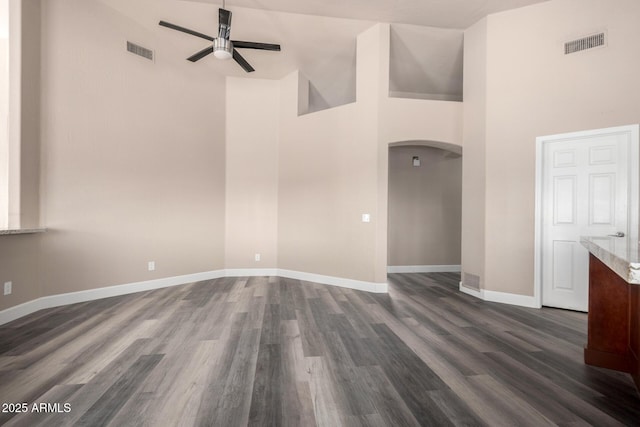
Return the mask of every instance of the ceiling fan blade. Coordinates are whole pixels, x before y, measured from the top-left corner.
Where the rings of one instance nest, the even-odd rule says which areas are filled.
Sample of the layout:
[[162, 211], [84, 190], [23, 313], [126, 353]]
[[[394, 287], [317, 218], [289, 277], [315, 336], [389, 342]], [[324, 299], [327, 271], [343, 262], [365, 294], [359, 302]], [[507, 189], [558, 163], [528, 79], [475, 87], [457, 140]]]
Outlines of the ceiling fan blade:
[[196, 53], [188, 58], [187, 59], [192, 62], [195, 62], [199, 60], [212, 53], [213, 53], [214, 49], [212, 45]]
[[247, 73], [255, 71], [254, 69], [234, 47], [233, 52], [233, 58]]
[[219, 11], [219, 30], [218, 37], [229, 40], [231, 27], [231, 20], [232, 14], [230, 11], [220, 8]]
[[210, 36], [189, 29], [173, 24], [169, 23], [165, 21], [160, 21], [158, 25], [162, 26], [175, 30], [179, 31], [198, 37], [211, 41], [214, 41], [214, 38]]
[[234, 47], [239, 48], [258, 49], [263, 50], [276, 51], [280, 51], [281, 49], [279, 44], [272, 44], [255, 42], [237, 41], [232, 41]]

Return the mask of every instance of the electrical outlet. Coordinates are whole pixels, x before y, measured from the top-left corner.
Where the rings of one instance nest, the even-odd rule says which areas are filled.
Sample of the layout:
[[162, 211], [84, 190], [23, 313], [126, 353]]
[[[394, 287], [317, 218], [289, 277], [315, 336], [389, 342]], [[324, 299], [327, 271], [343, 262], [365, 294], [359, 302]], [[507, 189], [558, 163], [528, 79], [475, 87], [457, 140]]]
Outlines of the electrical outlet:
[[12, 282], [10, 281], [4, 283], [4, 295], [10, 295], [12, 292]]
[[155, 269], [155, 261], [149, 261], [148, 264], [148, 271], [154, 271]]
[[367, 223], [369, 223], [371, 220], [370, 214], [362, 214], [362, 222]]
[[261, 260], [261, 254], [257, 253], [255, 255], [255, 261], [257, 262]]

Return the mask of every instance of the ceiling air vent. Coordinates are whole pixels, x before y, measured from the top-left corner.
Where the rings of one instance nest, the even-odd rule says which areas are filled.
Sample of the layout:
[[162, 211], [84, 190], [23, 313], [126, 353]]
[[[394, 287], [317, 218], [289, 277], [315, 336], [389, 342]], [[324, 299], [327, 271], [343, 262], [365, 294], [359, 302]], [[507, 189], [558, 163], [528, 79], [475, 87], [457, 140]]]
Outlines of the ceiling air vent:
[[128, 51], [137, 55], [153, 61], [154, 57], [154, 53], [153, 50], [148, 49], [131, 42], [127, 41], [127, 51]]
[[605, 46], [605, 32], [588, 36], [575, 40], [567, 42], [564, 44], [565, 55], [574, 53], [590, 49], [597, 47]]

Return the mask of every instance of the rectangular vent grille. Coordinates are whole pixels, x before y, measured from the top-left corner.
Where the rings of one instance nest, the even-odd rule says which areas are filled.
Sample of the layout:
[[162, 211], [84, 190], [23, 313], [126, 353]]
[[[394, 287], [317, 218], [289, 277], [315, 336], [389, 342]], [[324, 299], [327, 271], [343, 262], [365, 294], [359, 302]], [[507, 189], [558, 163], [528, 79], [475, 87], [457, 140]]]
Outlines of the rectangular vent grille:
[[565, 55], [574, 53], [606, 45], [605, 44], [605, 33], [600, 33], [585, 37], [565, 43]]
[[465, 287], [469, 288], [480, 291], [480, 277], [477, 275], [472, 274], [465, 272], [463, 272], [463, 282], [462, 282]]
[[127, 41], [127, 51], [128, 51], [137, 55], [153, 61], [154, 57], [154, 52], [151, 50], [143, 47], [131, 42]]

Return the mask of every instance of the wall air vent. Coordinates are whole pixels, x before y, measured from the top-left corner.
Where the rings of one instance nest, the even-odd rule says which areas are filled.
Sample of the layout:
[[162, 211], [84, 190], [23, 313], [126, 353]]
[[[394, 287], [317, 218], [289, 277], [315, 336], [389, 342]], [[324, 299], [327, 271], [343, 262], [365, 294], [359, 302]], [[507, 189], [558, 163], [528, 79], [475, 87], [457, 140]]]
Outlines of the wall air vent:
[[128, 51], [137, 55], [143, 57], [152, 61], [154, 60], [154, 54], [153, 50], [148, 49], [131, 42], [127, 41], [127, 51]]
[[480, 289], [480, 277], [477, 275], [471, 274], [463, 271], [462, 278], [463, 279], [462, 283], [465, 287], [479, 291]]
[[605, 46], [606, 40], [605, 33], [604, 32], [595, 34], [588, 36], [575, 40], [564, 43], [564, 51], [565, 55], [566, 55], [586, 50], [598, 47]]

